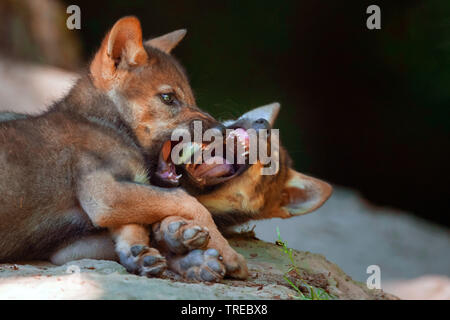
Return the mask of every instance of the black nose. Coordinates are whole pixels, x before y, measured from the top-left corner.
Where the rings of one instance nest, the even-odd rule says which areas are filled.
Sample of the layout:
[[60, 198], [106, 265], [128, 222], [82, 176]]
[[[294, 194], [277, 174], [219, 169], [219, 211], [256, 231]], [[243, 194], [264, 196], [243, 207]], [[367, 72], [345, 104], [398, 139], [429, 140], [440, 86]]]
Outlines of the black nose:
[[256, 130], [263, 129], [270, 129], [270, 125], [268, 121], [265, 119], [261, 118], [256, 120], [252, 123], [252, 128]]

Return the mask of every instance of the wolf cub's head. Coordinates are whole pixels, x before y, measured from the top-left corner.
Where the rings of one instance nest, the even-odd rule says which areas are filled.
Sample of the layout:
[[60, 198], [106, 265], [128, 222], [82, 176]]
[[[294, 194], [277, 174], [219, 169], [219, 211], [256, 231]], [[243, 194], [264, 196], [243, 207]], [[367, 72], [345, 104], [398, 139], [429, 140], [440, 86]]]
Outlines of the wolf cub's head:
[[[182, 67], [170, 54], [171, 50], [179, 43], [186, 34], [186, 30], [178, 30], [143, 42], [140, 21], [134, 17], [124, 17], [116, 22], [104, 39], [90, 66], [90, 77], [96, 89], [105, 94], [114, 105], [123, 121], [131, 130], [142, 148], [155, 160], [161, 149], [163, 142], [169, 140], [172, 131], [177, 128], [189, 130], [195, 120], [201, 121], [205, 129], [218, 124], [212, 117], [198, 108], [186, 75]], [[176, 175], [171, 175], [168, 180], [176, 184]]]
[[[287, 151], [280, 145], [274, 153], [278, 153], [278, 169], [274, 174], [262, 175], [261, 170], [264, 166], [259, 159], [256, 163], [250, 164], [233, 165], [228, 171], [221, 165], [213, 165], [203, 164], [195, 166], [185, 166], [186, 175], [182, 181], [187, 189], [196, 196], [199, 201], [211, 211], [218, 226], [222, 228], [243, 223], [252, 220], [272, 218], [276, 217], [287, 218], [308, 213], [320, 207], [330, 196], [333, 188], [327, 183], [318, 179], [305, 175], [292, 169], [292, 163]], [[269, 105], [257, 108], [246, 113], [236, 120], [225, 121], [224, 125], [230, 129], [234, 129], [233, 136], [238, 138], [234, 141], [244, 144], [248, 136], [245, 132], [251, 129], [271, 129], [279, 112], [280, 106], [277, 102]], [[208, 177], [211, 183], [204, 183], [204, 177]], [[215, 180], [211, 180], [211, 176], [215, 176]]]

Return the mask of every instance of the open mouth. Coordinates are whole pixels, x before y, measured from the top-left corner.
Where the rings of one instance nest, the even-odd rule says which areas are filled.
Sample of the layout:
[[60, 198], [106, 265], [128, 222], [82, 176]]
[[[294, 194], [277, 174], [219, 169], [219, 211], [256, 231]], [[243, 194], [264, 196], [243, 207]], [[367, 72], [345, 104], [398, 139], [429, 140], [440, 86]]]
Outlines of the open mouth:
[[[249, 136], [246, 130], [242, 128], [236, 128], [233, 130], [229, 131], [227, 136], [223, 139], [223, 144], [218, 146], [217, 143], [209, 143], [183, 142], [180, 146], [178, 142], [168, 141], [164, 143], [159, 156], [158, 166], [155, 175], [159, 184], [162, 186], [174, 187], [179, 185], [181, 177], [183, 176], [199, 187], [215, 185], [226, 181], [240, 174], [248, 167], [249, 151]], [[177, 145], [181, 151], [179, 156], [174, 164], [171, 154], [173, 150]]]

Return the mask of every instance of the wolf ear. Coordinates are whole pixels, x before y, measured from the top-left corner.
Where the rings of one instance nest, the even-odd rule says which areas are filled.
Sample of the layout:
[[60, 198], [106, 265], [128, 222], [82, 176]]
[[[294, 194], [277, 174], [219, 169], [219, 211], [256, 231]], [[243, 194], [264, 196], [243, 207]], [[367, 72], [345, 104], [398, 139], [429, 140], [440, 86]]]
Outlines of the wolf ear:
[[105, 37], [99, 50], [96, 54], [90, 66], [90, 70], [95, 82], [102, 87], [107, 87], [116, 72], [117, 66], [122, 65], [129, 67], [136, 66], [143, 64], [149, 59], [143, 46], [142, 39], [142, 29], [139, 21], [136, 17], [130, 16], [119, 19]]
[[158, 49], [169, 54], [172, 50], [172, 49], [176, 47], [181, 40], [183, 39], [187, 32], [186, 29], [180, 29], [161, 36], [159, 37], [148, 40], [145, 43], [145, 45], [157, 48]]
[[108, 37], [107, 48], [107, 54], [111, 59], [118, 60], [124, 60], [131, 65], [136, 65], [144, 63], [148, 58], [142, 42], [142, 31], [140, 23], [136, 17], [131, 16], [129, 17], [125, 17], [116, 22], [116, 23], [111, 30]]
[[278, 115], [280, 108], [280, 104], [277, 102], [275, 102], [270, 104], [259, 107], [247, 112], [240, 117], [238, 118], [241, 119], [247, 119], [251, 121], [249, 122], [253, 122], [259, 119], [264, 119], [268, 121], [271, 127], [273, 126]]
[[320, 207], [331, 195], [332, 191], [332, 187], [327, 183], [318, 179], [304, 175], [292, 169], [289, 169], [289, 177], [282, 192], [281, 208], [292, 216], [306, 214]]

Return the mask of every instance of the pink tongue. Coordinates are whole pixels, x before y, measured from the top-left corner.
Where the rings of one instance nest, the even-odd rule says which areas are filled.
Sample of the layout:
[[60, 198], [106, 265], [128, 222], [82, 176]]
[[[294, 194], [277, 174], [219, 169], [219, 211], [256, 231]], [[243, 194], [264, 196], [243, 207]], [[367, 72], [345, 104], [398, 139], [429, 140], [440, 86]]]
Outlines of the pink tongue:
[[[209, 163], [203, 163], [199, 165], [194, 171], [193, 175], [199, 178], [216, 177], [221, 177], [227, 175], [234, 174], [234, 169], [232, 164], [226, 162], [226, 160], [220, 157], [213, 157], [207, 161]], [[219, 163], [223, 161], [225, 163]]]

